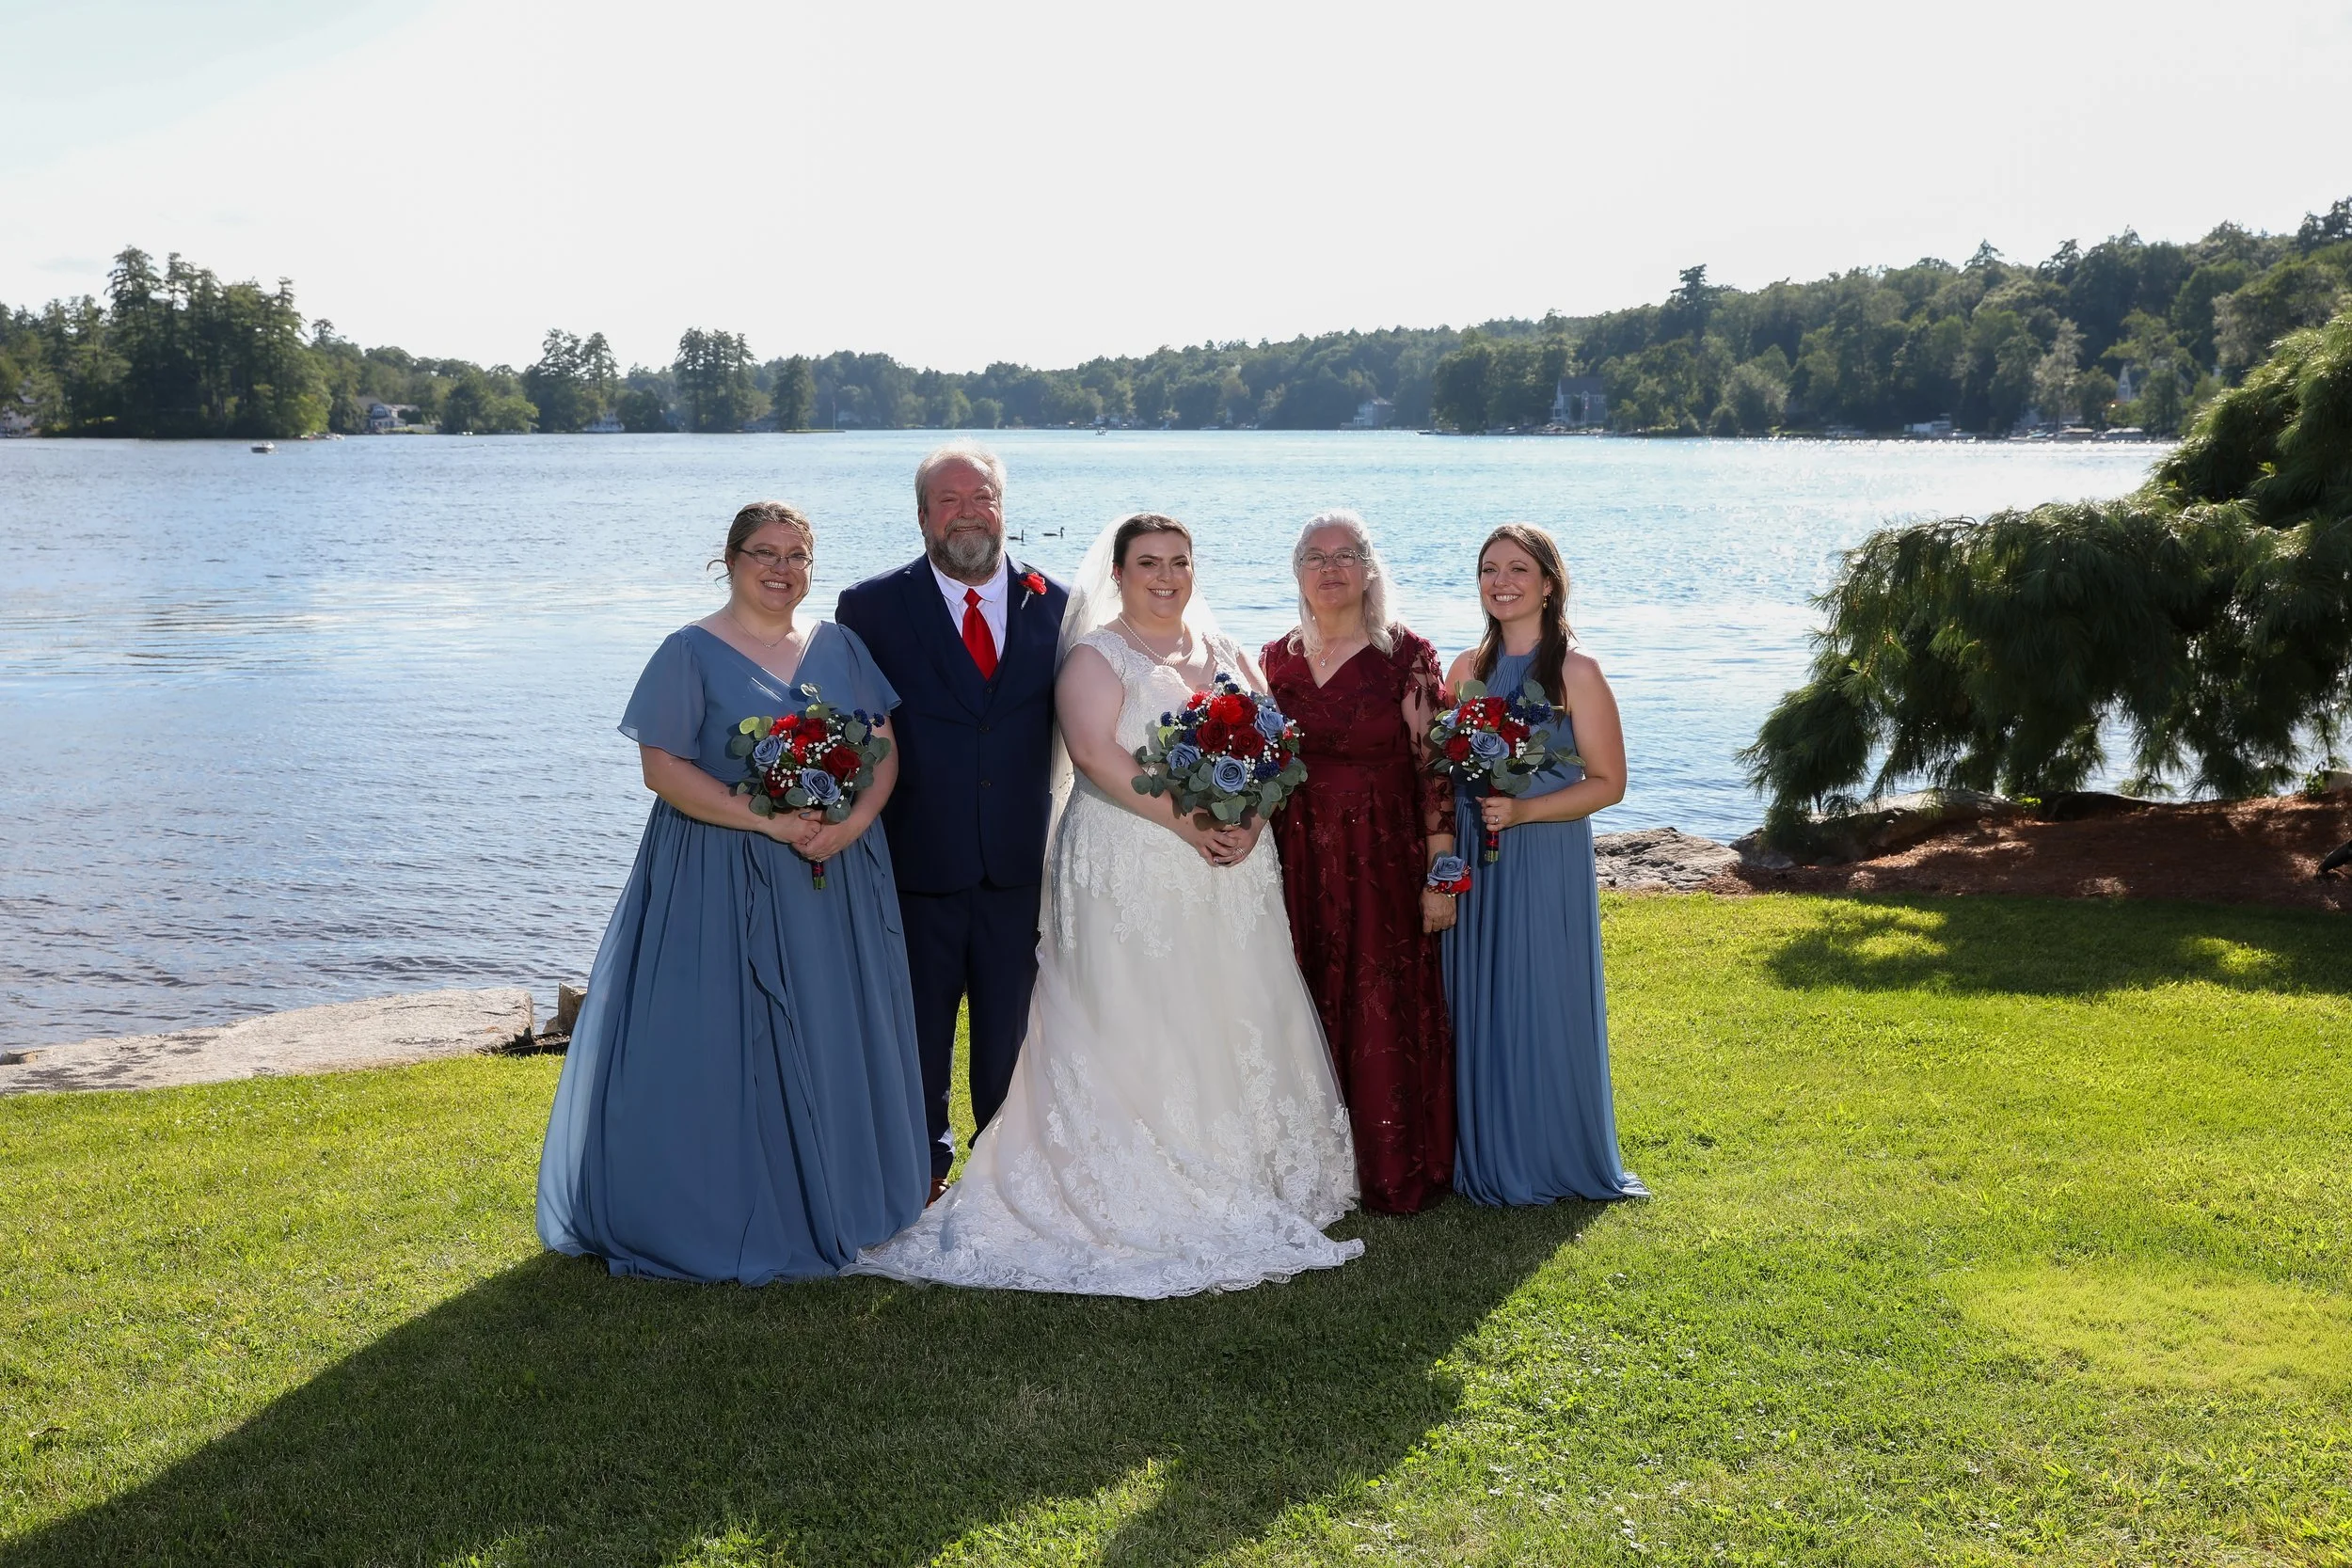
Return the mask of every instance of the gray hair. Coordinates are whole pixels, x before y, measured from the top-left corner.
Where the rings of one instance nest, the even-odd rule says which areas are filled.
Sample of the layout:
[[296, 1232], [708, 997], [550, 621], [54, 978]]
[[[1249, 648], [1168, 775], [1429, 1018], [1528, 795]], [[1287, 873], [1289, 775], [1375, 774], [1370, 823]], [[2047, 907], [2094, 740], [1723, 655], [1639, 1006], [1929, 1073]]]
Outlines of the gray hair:
[[936, 469], [950, 463], [964, 463], [982, 471], [995, 487], [1000, 502], [1006, 493], [1007, 467], [994, 452], [974, 441], [959, 438], [938, 447], [922, 459], [915, 471], [914, 483], [919, 518], [926, 505], [929, 480]]
[[[1303, 526], [1294, 545], [1292, 559], [1295, 577], [1302, 567], [1310, 538], [1322, 529], [1338, 528], [1349, 533], [1353, 546], [1365, 556], [1366, 574], [1362, 613], [1367, 641], [1384, 656], [1393, 653], [1394, 643], [1390, 617], [1386, 566], [1372, 540], [1365, 520], [1355, 511], [1339, 507], [1317, 514]], [[1302, 585], [1299, 594], [1299, 625], [1291, 641], [1311, 657], [1321, 652], [1312, 610]]]

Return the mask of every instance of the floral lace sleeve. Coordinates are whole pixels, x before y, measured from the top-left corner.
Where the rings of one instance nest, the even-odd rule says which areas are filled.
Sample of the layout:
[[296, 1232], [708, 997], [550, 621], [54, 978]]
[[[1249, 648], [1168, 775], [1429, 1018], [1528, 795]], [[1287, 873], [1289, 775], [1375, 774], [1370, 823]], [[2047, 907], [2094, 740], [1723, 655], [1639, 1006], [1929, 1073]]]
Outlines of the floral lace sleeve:
[[1454, 832], [1454, 804], [1450, 784], [1429, 771], [1433, 758], [1427, 739], [1432, 721], [1444, 704], [1443, 682], [1434, 647], [1425, 640], [1401, 628], [1395, 658], [1402, 680], [1401, 713], [1410, 740], [1417, 776], [1417, 798], [1426, 835], [1450, 834]]

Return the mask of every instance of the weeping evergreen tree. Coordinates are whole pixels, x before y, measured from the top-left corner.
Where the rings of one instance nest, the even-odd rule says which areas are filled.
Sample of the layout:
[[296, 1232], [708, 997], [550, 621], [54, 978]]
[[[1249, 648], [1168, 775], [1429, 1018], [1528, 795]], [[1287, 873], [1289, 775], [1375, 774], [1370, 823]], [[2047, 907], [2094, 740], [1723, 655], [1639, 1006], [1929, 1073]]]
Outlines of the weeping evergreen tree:
[[2334, 753], [2352, 711], [2352, 309], [2324, 325], [2284, 338], [2241, 386], [2219, 395], [2141, 489], [2114, 502], [2061, 504], [1882, 530], [1852, 552], [1821, 604], [1828, 617], [1807, 683], [1783, 698], [1740, 759], [1770, 801], [1768, 832], [1788, 831], [1804, 812], [1913, 781], [2023, 795], [2077, 789], [2104, 761], [2101, 726], [2112, 719], [2130, 735], [2134, 791], [2186, 789], [2233, 799], [2271, 792], [2292, 778], [2308, 744]]

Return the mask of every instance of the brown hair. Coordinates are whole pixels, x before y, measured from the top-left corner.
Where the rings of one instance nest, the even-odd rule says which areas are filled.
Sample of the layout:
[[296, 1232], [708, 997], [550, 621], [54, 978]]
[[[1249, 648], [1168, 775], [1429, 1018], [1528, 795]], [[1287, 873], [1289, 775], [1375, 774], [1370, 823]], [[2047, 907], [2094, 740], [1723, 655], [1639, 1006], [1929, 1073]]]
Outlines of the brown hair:
[[1194, 540], [1187, 527], [1173, 517], [1154, 513], [1139, 512], [1121, 518], [1114, 535], [1112, 564], [1115, 569], [1124, 568], [1126, 550], [1136, 538], [1157, 532], [1174, 532], [1184, 538], [1188, 547], [1194, 547]]
[[[1497, 527], [1481, 545], [1477, 560], [1482, 568], [1486, 552], [1498, 542], [1511, 542], [1525, 551], [1535, 562], [1546, 580], [1546, 597], [1541, 615], [1541, 636], [1531, 673], [1552, 703], [1565, 698], [1565, 657], [1574, 638], [1565, 611], [1570, 580], [1556, 543], [1545, 530], [1531, 524], [1511, 523]], [[1487, 612], [1484, 636], [1476, 650], [1472, 672], [1482, 683], [1488, 681], [1504, 649], [1501, 623]]]
[[737, 558], [742, 553], [750, 539], [764, 528], [772, 524], [783, 524], [795, 529], [806, 539], [809, 552], [813, 557], [816, 546], [813, 526], [805, 515], [790, 504], [782, 501], [765, 500], [745, 504], [733, 517], [721, 556], [712, 559], [707, 564], [730, 572]]

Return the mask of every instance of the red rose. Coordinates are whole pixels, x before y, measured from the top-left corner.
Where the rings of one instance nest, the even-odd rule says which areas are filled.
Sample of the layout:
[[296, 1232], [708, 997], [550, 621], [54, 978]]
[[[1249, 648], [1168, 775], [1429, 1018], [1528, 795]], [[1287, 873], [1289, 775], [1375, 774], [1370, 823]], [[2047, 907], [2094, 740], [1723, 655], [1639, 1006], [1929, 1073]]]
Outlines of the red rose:
[[1047, 584], [1041, 574], [1032, 571], [1025, 574], [1022, 579], [1025, 589], [1031, 594], [1042, 595], [1047, 590]]
[[1505, 719], [1498, 727], [1498, 733], [1503, 740], [1515, 746], [1526, 738], [1530, 733], [1528, 726], [1517, 721]]
[[1228, 725], [1214, 717], [1202, 721], [1197, 727], [1197, 744], [1205, 752], [1221, 752], [1231, 738], [1232, 731]]
[[1265, 745], [1263, 737], [1254, 728], [1234, 730], [1231, 736], [1228, 749], [1231, 753], [1245, 758], [1254, 760], [1263, 754]]
[[820, 767], [837, 780], [848, 780], [859, 770], [862, 762], [855, 751], [845, 745], [836, 744], [823, 755]]
[[1470, 742], [1467, 736], [1456, 735], [1446, 743], [1445, 752], [1449, 759], [1456, 763], [1463, 763], [1469, 760], [1470, 753]]
[[1481, 717], [1488, 726], [1499, 725], [1507, 716], [1507, 705], [1502, 698], [1489, 697], [1483, 700]]
[[1208, 714], [1210, 718], [1229, 726], [1239, 727], [1250, 723], [1254, 718], [1255, 705], [1248, 697], [1235, 693], [1218, 695], [1209, 704]]
[[773, 721], [769, 734], [772, 736], [786, 733], [793, 721], [788, 718], [779, 718]]

